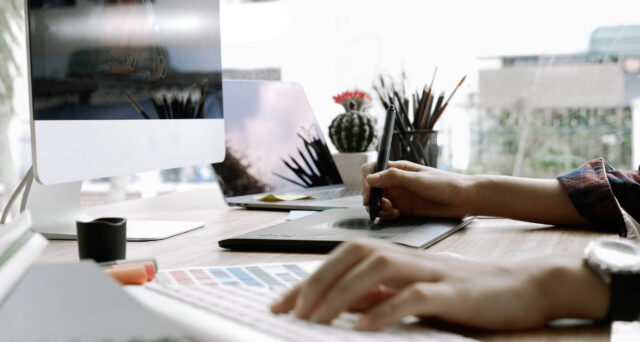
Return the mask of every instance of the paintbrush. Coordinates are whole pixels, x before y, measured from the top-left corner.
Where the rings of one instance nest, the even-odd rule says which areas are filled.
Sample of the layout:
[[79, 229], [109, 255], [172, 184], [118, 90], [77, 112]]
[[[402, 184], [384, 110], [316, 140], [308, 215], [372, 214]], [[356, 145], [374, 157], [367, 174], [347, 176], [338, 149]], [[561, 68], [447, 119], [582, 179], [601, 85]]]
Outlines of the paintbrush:
[[460, 86], [462, 85], [465, 80], [467, 76], [466, 74], [460, 81], [458, 84], [454, 89], [450, 95], [445, 103], [445, 106], [449, 103], [451, 99]]
[[429, 126], [430, 129], [434, 129], [433, 128], [435, 124], [442, 114], [448, 105], [453, 96], [457, 90], [463, 83], [468, 75], [465, 75], [454, 89], [443, 106], [442, 107], [435, 115]]
[[431, 84], [430, 82], [429, 89], [431, 90], [433, 86], [435, 78], [437, 71], [437, 66], [434, 71], [434, 73], [432, 77]]

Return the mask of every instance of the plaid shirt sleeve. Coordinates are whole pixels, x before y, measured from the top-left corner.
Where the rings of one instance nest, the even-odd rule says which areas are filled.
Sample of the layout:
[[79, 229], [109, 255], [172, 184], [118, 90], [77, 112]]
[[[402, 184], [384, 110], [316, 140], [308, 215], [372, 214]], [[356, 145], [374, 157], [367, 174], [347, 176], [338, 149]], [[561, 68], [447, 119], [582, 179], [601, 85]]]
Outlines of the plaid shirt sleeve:
[[590, 161], [573, 171], [557, 178], [568, 195], [579, 214], [586, 218], [596, 229], [617, 233], [621, 236], [640, 240], [640, 195], [640, 171], [620, 171], [612, 169], [601, 157]]

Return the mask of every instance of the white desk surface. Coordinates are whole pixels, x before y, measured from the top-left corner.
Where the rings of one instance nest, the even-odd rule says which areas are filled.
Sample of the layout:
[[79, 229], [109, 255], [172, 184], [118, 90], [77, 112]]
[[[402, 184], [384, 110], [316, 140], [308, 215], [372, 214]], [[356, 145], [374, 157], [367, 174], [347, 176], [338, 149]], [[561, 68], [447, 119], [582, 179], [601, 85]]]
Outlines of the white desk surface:
[[[161, 241], [143, 242], [129, 242], [127, 248], [127, 258], [135, 258], [155, 256], [161, 268], [170, 268], [194, 266], [229, 265], [250, 263], [303, 261], [324, 259], [326, 255], [258, 252], [232, 252], [218, 247], [218, 240], [272, 225], [284, 221], [288, 212], [249, 210], [227, 207], [219, 191], [210, 188], [169, 194], [149, 199], [130, 201], [87, 210], [93, 216], [123, 216], [140, 219], [197, 220], [207, 222], [203, 228]], [[504, 219], [478, 219], [467, 228], [449, 237], [426, 250], [426, 253], [448, 251], [472, 258], [491, 259], [509, 258], [560, 253], [572, 253], [581, 254], [588, 241], [604, 234], [588, 231], [560, 228]], [[549, 327], [527, 332], [495, 333], [471, 331], [454, 327], [450, 329], [481, 340], [554, 341], [572, 340], [589, 341], [608, 341], [610, 328], [595, 326], [555, 328]], [[78, 260], [77, 241], [52, 241], [39, 258], [38, 262], [70, 262]]]

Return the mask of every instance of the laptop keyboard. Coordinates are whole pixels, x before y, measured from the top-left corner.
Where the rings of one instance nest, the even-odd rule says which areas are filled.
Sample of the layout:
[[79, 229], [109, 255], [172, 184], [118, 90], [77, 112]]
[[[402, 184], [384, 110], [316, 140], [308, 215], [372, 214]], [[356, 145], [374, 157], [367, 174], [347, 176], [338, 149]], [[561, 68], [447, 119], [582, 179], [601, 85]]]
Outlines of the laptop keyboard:
[[356, 196], [361, 195], [362, 192], [360, 188], [344, 187], [343, 188], [329, 189], [328, 190], [312, 191], [305, 192], [305, 194], [311, 196], [317, 200], [326, 200], [345, 197]]
[[276, 291], [252, 288], [248, 287], [241, 288], [221, 286], [199, 285], [193, 286], [147, 283], [146, 288], [155, 292], [177, 300], [212, 314], [252, 328], [265, 334], [284, 341], [326, 342], [341, 341], [368, 341], [452, 341], [467, 340], [461, 336], [449, 333], [441, 332], [414, 325], [399, 324], [385, 329], [380, 332], [360, 332], [353, 329], [355, 322], [360, 315], [346, 313], [342, 314], [329, 325], [322, 325], [299, 319], [291, 314], [281, 315], [275, 315], [270, 312], [269, 305], [280, 297], [280, 293]]

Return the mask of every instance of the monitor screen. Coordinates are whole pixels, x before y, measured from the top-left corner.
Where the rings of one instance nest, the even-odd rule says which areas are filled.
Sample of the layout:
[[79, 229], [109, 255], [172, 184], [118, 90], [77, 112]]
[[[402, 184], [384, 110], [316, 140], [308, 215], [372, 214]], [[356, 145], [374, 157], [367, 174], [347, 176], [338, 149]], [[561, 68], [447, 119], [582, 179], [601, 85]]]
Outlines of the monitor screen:
[[203, 0], [28, 0], [32, 103], [34, 120], [134, 120], [159, 119], [214, 119], [223, 117], [219, 25], [219, 7], [217, 1]]
[[214, 0], [26, 0], [26, 8], [31, 104], [31, 119], [34, 175], [42, 184], [53, 184], [221, 161], [224, 157], [224, 129], [220, 37], [219, 2]]

